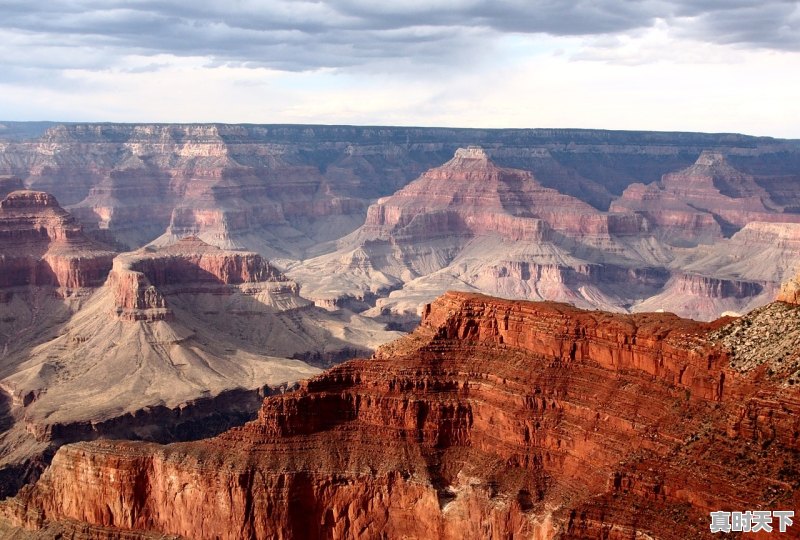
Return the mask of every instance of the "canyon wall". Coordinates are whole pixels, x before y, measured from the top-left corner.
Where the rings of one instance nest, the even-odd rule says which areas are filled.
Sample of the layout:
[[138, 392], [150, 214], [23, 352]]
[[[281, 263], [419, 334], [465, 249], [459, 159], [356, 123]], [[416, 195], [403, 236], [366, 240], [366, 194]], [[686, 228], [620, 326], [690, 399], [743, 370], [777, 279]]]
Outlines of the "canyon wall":
[[[130, 248], [139, 247], [167, 232], [167, 237], [194, 234], [217, 245], [298, 254], [320, 242], [340, 237], [362, 224], [365, 210], [372, 199], [392, 194], [425, 171], [446, 161], [458, 147], [481, 144], [499, 165], [532, 171], [544, 187], [554, 188], [602, 210], [630, 184], [656, 182], [663, 174], [690, 166], [703, 149], [726, 154], [729, 161], [784, 207], [800, 207], [800, 199], [786, 185], [800, 165], [800, 146], [794, 141], [731, 135], [542, 129], [486, 130], [427, 128], [197, 124], [115, 124], [109, 123], [17, 126], [0, 132], [5, 139], [0, 152], [0, 174], [17, 175], [29, 188], [52, 192], [94, 235]], [[276, 238], [259, 239], [265, 229], [283, 225]]]
[[[607, 538], [710, 539], [709, 510], [780, 509], [797, 508], [800, 400], [796, 386], [788, 383], [798, 362], [782, 367], [770, 357], [743, 364], [741, 332], [751, 328], [797, 328], [798, 308], [775, 303], [747, 320], [698, 323], [666, 314], [617, 315], [576, 309], [563, 304], [505, 301], [474, 294], [448, 293], [426, 308], [418, 330], [381, 348], [372, 359], [350, 361], [304, 383], [299, 391], [266, 398], [256, 420], [207, 441], [167, 445], [105, 441], [64, 446], [40, 481], [1, 505], [6, 524], [50, 530], [85, 522], [98, 538], [160, 534], [197, 538]], [[797, 329], [786, 333], [797, 356]]]
[[[110, 268], [113, 253], [92, 241], [84, 235], [82, 227], [65, 211], [60, 207], [55, 197], [45, 192], [17, 190], [7, 194], [0, 204], [0, 288], [36, 285], [72, 289], [97, 286], [103, 282]], [[16, 178], [13, 183], [20, 182]]]

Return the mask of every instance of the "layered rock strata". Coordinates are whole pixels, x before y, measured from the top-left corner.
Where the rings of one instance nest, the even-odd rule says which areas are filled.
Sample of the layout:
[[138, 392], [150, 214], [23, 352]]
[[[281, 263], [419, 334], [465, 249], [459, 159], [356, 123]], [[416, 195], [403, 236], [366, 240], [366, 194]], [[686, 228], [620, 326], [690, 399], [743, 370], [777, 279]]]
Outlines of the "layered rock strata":
[[699, 243], [710, 243], [725, 236], [729, 236], [751, 222], [800, 222], [800, 215], [783, 212], [784, 208], [773, 200], [768, 192], [756, 182], [754, 177], [732, 167], [723, 154], [715, 151], [703, 151], [693, 165], [681, 171], [665, 174], [660, 182], [647, 185], [636, 183], [629, 186], [620, 198], [611, 204], [611, 211], [629, 212], [634, 211], [643, 216], [662, 233], [662, 238], [677, 245], [695, 245]]
[[320, 304], [338, 303], [343, 299], [390, 295], [380, 309], [398, 313], [416, 313], [420, 305], [451, 288], [477, 290], [507, 297], [569, 301], [585, 307], [596, 306], [617, 310], [643, 296], [653, 295], [667, 279], [667, 273], [654, 268], [668, 258], [649, 234], [644, 219], [635, 214], [603, 213], [578, 199], [543, 186], [527, 171], [500, 167], [493, 163], [485, 150], [475, 146], [458, 149], [450, 161], [427, 172], [390, 197], [380, 199], [368, 209], [365, 225], [338, 242], [337, 252], [304, 261], [287, 272], [304, 285], [304, 295]]
[[338, 238], [362, 225], [366, 206], [376, 198], [392, 194], [426, 170], [443, 162], [459, 147], [477, 143], [489, 149], [496, 160], [504, 166], [533, 171], [541, 183], [603, 209], [631, 183], [656, 181], [665, 173], [688, 167], [702, 149], [712, 148], [729, 156], [732, 164], [758, 180], [779, 205], [797, 205], [791, 186], [800, 150], [796, 141], [729, 135], [678, 133], [619, 132], [592, 130], [488, 130], [380, 127], [194, 124], [78, 124], [56, 125], [49, 123], [0, 127], [0, 135], [12, 138], [0, 145], [0, 174], [18, 175], [28, 187], [51, 192], [72, 210], [91, 233], [135, 249], [168, 230], [168, 238], [191, 234], [222, 246], [262, 250], [273, 249], [294, 253], [320, 248], [319, 243]]
[[49, 286], [68, 289], [97, 286], [103, 283], [110, 268], [113, 253], [91, 241], [83, 234], [82, 227], [61, 207], [53, 196], [45, 192], [19, 190], [10, 192], [0, 203], [0, 288], [27, 286]]
[[8, 332], [29, 322], [30, 332], [14, 334], [14, 343], [5, 343], [0, 356], [0, 398], [5, 410], [0, 438], [0, 494], [15, 488], [14, 471], [39, 471], [53, 449], [66, 442], [120, 436], [157, 440], [177, 440], [177, 433], [214, 434], [255, 414], [264, 390], [284, 386], [319, 372], [319, 368], [357, 355], [370, 354], [378, 345], [399, 335], [354, 314], [330, 314], [298, 296], [298, 287], [257, 253], [223, 250], [191, 237], [163, 249], [147, 248], [117, 256], [103, 286], [62, 300], [63, 306], [49, 295], [46, 299], [15, 292], [2, 308], [2, 329], [5, 334], [7, 320], [12, 321]]
[[298, 287], [256, 253], [227, 251], [210, 245], [195, 237], [187, 237], [167, 247], [159, 249], [148, 248], [118, 256], [115, 260], [107, 284], [113, 291], [117, 312], [120, 316], [133, 319], [166, 316], [168, 312], [162, 289], [171, 294], [186, 293], [222, 292], [226, 285], [254, 284], [261, 282], [279, 283], [290, 294], [296, 295]]
[[412, 334], [382, 348], [372, 359], [348, 362], [306, 382], [298, 392], [266, 398], [257, 420], [208, 441], [165, 446], [123, 442], [80, 443], [62, 448], [38, 483], [2, 505], [6, 523], [33, 529], [74, 528], [77, 522], [91, 527], [95, 538], [164, 534], [193, 538], [609, 538], [710, 539], [709, 511], [796, 509], [800, 482], [800, 398], [797, 387], [785, 384], [786, 372], [757, 362], [746, 370], [732, 368], [726, 320], [707, 325], [664, 314], [620, 315], [583, 311], [561, 304], [512, 302], [471, 294], [449, 293], [425, 309], [421, 326]]

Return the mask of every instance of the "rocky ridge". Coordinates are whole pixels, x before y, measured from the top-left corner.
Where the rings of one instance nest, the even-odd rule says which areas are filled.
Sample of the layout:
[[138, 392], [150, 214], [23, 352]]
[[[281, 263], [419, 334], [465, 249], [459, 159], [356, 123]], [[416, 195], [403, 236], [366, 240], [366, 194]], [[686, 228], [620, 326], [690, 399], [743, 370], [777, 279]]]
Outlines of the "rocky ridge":
[[27, 286], [49, 286], [65, 289], [72, 289], [96, 286], [102, 283], [109, 269], [113, 253], [93, 242], [83, 234], [82, 227], [65, 211], [60, 207], [54, 196], [44, 192], [19, 190], [10, 192], [0, 203], [0, 288]]
[[[3, 336], [8, 338], [0, 355], [0, 401], [3, 405], [0, 438], [0, 494], [14, 492], [23, 478], [34, 477], [46, 464], [54, 449], [67, 442], [113, 437], [169, 441], [211, 435], [253, 416], [263, 395], [319, 372], [319, 368], [356, 355], [369, 354], [376, 346], [399, 335], [352, 313], [330, 314], [298, 296], [298, 286], [256, 253], [224, 250], [190, 237], [163, 248], [147, 247], [109, 259], [105, 283], [62, 298], [39, 287], [1, 289], [7, 301], [0, 305]], [[73, 230], [48, 221], [33, 228], [41, 236], [70, 246], [90, 244], [76, 225]], [[71, 224], [68, 217], [48, 194], [36, 193], [34, 199]], [[15, 208], [27, 208], [14, 193], [5, 200]]]
[[424, 310], [421, 326], [413, 333], [380, 349], [372, 359], [350, 361], [304, 383], [298, 392], [266, 398], [256, 421], [206, 441], [168, 445], [105, 441], [64, 446], [39, 482], [1, 505], [6, 523], [31, 529], [64, 530], [85, 522], [96, 538], [165, 534], [196, 538], [372, 538], [380, 536], [418, 538], [610, 538], [649, 537], [667, 539], [710, 538], [708, 511], [722, 509], [781, 509], [797, 507], [800, 400], [796, 388], [774, 384], [762, 368], [743, 372], [730, 368], [731, 351], [715, 333], [729, 321], [707, 325], [666, 314], [617, 315], [576, 309], [567, 305], [499, 300], [475, 294], [448, 293]]
[[783, 212], [783, 208], [772, 200], [769, 193], [751, 176], [735, 169], [721, 152], [703, 151], [692, 166], [680, 171], [665, 174], [660, 182], [647, 185], [633, 184], [627, 188], [620, 198], [612, 203], [611, 211], [628, 212], [633, 211], [646, 217], [649, 223], [661, 230], [661, 237], [668, 242], [689, 245], [700, 243], [710, 243], [725, 236], [729, 236], [751, 222], [771, 222], [800, 223], [800, 215]]

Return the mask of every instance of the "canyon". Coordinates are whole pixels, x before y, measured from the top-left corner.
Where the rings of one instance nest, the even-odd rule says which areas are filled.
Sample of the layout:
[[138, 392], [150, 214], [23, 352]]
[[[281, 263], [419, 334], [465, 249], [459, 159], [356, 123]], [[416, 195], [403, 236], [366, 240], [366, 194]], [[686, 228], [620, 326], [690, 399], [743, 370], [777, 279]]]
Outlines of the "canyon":
[[0, 492], [9, 494], [42, 470], [56, 448], [67, 442], [107, 436], [169, 441], [211, 435], [254, 416], [262, 397], [319, 372], [320, 368], [355, 355], [369, 354], [376, 346], [398, 335], [375, 322], [352, 313], [329, 313], [298, 296], [299, 287], [257, 253], [221, 249], [189, 236], [165, 247], [150, 246], [118, 255], [87, 236], [74, 218], [61, 208], [52, 194], [14, 189], [0, 204], [0, 347], [0, 386], [3, 430], [0, 434]]
[[[427, 172], [391, 196], [379, 199], [369, 207], [364, 225], [337, 242], [337, 250], [287, 266], [287, 273], [304, 285], [304, 295], [321, 305], [362, 306], [373, 316], [414, 321], [421, 305], [450, 289], [486, 293], [507, 298], [565, 301], [580, 307], [619, 311], [666, 311], [709, 321], [727, 312], [743, 313], [772, 299], [781, 283], [795, 272], [800, 261], [794, 240], [800, 216], [777, 206], [751, 176], [735, 170], [719, 152], [703, 152], [690, 168], [665, 175], [659, 183], [631, 185], [604, 213], [581, 200], [545, 186], [528, 171], [498, 167], [481, 147], [459, 149], [450, 161]], [[374, 307], [365, 305], [367, 298], [375, 298]], [[727, 186], [725, 195], [714, 185]]]
[[[453, 291], [426, 306], [417, 330], [380, 348], [372, 358], [346, 362], [304, 382], [297, 391], [265, 398], [257, 419], [208, 440], [166, 445], [119, 441], [82, 442], [61, 448], [39, 481], [0, 505], [5, 526], [74, 538], [276, 538], [608, 538], [710, 539], [709, 512], [720, 509], [796, 509], [798, 504], [800, 429], [800, 306], [776, 301], [744, 317], [702, 323], [667, 314], [617, 314], [581, 310], [562, 303], [512, 301]], [[780, 331], [781, 358], [752, 339]]]
[[[302, 296], [327, 309], [347, 308], [398, 328], [412, 328], [419, 319], [419, 307], [451, 288], [512, 298], [555, 300], [620, 312], [663, 310], [709, 321], [726, 312], [743, 313], [768, 301], [799, 263], [789, 245], [799, 221], [800, 142], [730, 134], [667, 133], [548, 129], [487, 130], [428, 128], [201, 124], [8, 124], [0, 134], [0, 175], [20, 187], [52, 193], [82, 226], [86, 235], [122, 252], [150, 245], [163, 247], [190, 235], [221, 248], [254, 251], [268, 258], [300, 286]], [[775, 267], [770, 271], [755, 258], [732, 263], [730, 254], [768, 250], [756, 238], [771, 234], [786, 239], [787, 248], [763, 253]]]
[[710, 509], [797, 508], [797, 488], [800, 289], [800, 142], [730, 134], [211, 124], [57, 124], [44, 122], [0, 124], [0, 497], [0, 534], [15, 538], [285, 538], [332, 537], [487, 538], [704, 538]]

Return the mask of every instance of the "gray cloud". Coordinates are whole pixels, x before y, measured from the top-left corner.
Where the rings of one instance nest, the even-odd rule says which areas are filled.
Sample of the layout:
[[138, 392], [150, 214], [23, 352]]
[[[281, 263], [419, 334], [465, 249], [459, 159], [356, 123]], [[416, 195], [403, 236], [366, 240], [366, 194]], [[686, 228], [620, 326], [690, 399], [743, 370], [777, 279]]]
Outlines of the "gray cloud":
[[679, 35], [708, 42], [800, 51], [800, 2], [782, 0], [574, 0], [407, 0], [403, 2], [376, 2], [372, 0], [245, 0], [234, 3], [205, 0], [186, 2], [178, 0], [58, 0], [36, 3], [25, 0], [8, 0], [0, 3], [0, 38], [0, 49], [5, 65], [97, 69], [113, 66], [115, 59], [127, 54], [195, 56], [209, 57], [213, 63], [230, 63], [295, 71], [354, 66], [380, 66], [400, 61], [416, 65], [445, 64], [490, 53], [493, 39], [506, 33], [543, 34], [558, 36], [593, 36], [612, 35], [649, 27], [662, 19]]

